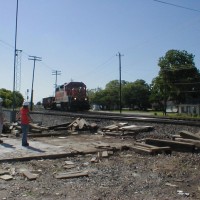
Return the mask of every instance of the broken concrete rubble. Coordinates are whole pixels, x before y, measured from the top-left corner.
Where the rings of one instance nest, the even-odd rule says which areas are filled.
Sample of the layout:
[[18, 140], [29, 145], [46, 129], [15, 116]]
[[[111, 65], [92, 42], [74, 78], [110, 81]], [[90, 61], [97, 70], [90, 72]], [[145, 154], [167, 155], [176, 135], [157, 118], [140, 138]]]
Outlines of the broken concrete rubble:
[[191, 132], [182, 130], [182, 131], [179, 132], [180, 136], [180, 137], [188, 139], [200, 140], [200, 136], [192, 133]]
[[23, 174], [28, 180], [34, 180], [40, 175], [32, 173], [30, 171], [26, 170], [25, 171], [24, 169]]
[[[182, 126], [178, 127], [166, 125], [155, 125], [155, 131], [137, 134], [136, 141], [131, 135], [114, 137], [98, 134], [87, 134], [87, 130], [84, 134], [72, 135], [67, 131], [56, 131], [53, 129], [49, 131], [42, 131], [42, 135], [50, 133], [64, 134], [67, 133], [64, 137], [60, 138], [55, 136], [42, 138], [29, 138], [30, 148], [21, 148], [20, 143], [12, 142], [5, 137], [5, 143], [0, 145], [2, 150], [6, 149], [11, 152], [0, 154], [5, 157], [15, 153], [20, 152], [15, 156], [28, 156], [32, 155], [33, 159], [29, 162], [16, 162], [16, 160], [9, 166], [10, 162], [2, 162], [2, 169], [6, 170], [11, 167], [15, 166], [17, 173], [10, 182], [1, 179], [1, 197], [13, 199], [41, 199], [64, 199], [68, 198], [75, 199], [82, 197], [85, 199], [110, 199], [108, 198], [117, 199], [147, 199], [151, 198], [160, 199], [175, 199], [179, 197], [177, 190], [181, 190], [191, 194], [191, 199], [198, 199], [199, 195], [199, 158], [198, 154], [172, 152], [172, 156], [159, 155], [159, 156], [140, 155], [130, 148], [128, 151], [121, 151], [121, 146], [135, 146], [134, 142], [138, 141], [137, 147], [154, 148], [154, 145], [147, 145], [143, 139], [147, 138], [153, 138], [171, 140], [171, 134], [177, 133], [181, 129], [193, 131], [198, 131], [198, 127], [188, 127]], [[67, 173], [70, 171], [78, 171], [82, 172], [84, 170], [89, 170], [89, 177], [76, 178], [70, 179], [56, 179], [55, 176], [61, 173]], [[114, 155], [107, 158], [102, 158], [96, 162], [90, 162], [93, 157], [97, 157], [98, 152], [106, 151], [108, 146], [113, 147], [117, 147]], [[29, 169], [31, 173], [37, 174], [38, 169], [43, 169], [36, 181], [30, 181], [22, 173], [18, 173], [20, 168], [24, 168]], [[58, 158], [59, 154], [65, 152], [79, 151], [75, 155], [69, 154], [62, 158]], [[70, 169], [66, 167], [72, 167], [64, 162], [69, 160], [75, 163], [75, 167]], [[91, 147], [94, 148], [89, 150], [94, 153], [85, 155], [84, 151]], [[99, 123], [102, 127], [111, 124], [113, 122], [107, 122]], [[62, 121], [57, 120], [55, 124], [65, 122], [64, 116]], [[49, 159], [41, 156], [44, 154], [49, 154]], [[55, 159], [50, 159], [53, 153], [56, 153]], [[40, 158], [34, 159], [34, 155], [40, 155]], [[20, 141], [20, 138], [12, 138], [16, 141]], [[41, 133], [33, 133], [36, 135], [41, 135]], [[92, 143], [98, 144], [95, 147]], [[175, 184], [179, 187], [176, 190]], [[86, 163], [89, 162], [89, 165], [85, 166]], [[146, 125], [151, 123], [142, 123]], [[7, 144], [12, 146], [8, 148]], [[64, 151], [56, 151], [60, 149]], [[76, 197], [73, 193], [77, 193]], [[52, 144], [48, 146], [45, 144]]]
[[168, 146], [171, 147], [172, 150], [182, 152], [194, 152], [195, 150], [195, 146], [193, 144], [189, 143], [181, 142], [171, 140], [155, 139], [147, 138], [146, 137], [145, 142], [148, 144], [157, 146], [162, 147]]
[[89, 176], [88, 171], [76, 171], [72, 172], [64, 173], [60, 173], [56, 175], [55, 174], [55, 178], [60, 179], [64, 179], [75, 178], [79, 177], [88, 176], [88, 174]]
[[135, 136], [141, 132], [147, 132], [152, 130], [155, 128], [152, 126], [144, 126], [132, 125], [128, 125], [128, 123], [117, 123], [119, 124], [115, 124], [107, 126], [101, 128], [101, 132], [98, 133], [103, 133], [104, 135], [117, 136], [127, 135], [131, 135]]
[[97, 124], [94, 123], [90, 124], [84, 119], [82, 118], [77, 118], [77, 119], [72, 122], [72, 123], [67, 126], [68, 129], [75, 130], [97, 130], [98, 127]]
[[3, 175], [1, 175], [0, 178], [7, 181], [10, 180], [14, 179], [13, 178], [11, 175], [5, 174]]
[[[96, 141], [88, 142], [83, 148], [83, 145], [79, 146], [76, 148], [72, 148], [71, 153], [75, 152], [78, 154], [85, 154], [90, 152], [94, 154], [94, 153], [99, 152], [98, 154], [102, 157], [108, 157], [111, 152], [127, 150], [132, 150], [138, 153], [145, 154], [153, 155], [162, 154], [170, 154], [174, 151], [187, 152], [195, 152], [197, 147], [199, 148], [200, 144], [199, 142], [189, 141], [183, 141], [184, 138], [181, 137], [181, 134], [188, 135], [188, 137], [199, 138], [189, 133], [182, 131], [180, 135], [178, 136], [179, 140], [182, 139], [182, 141], [177, 141], [178, 139], [171, 140], [169, 139], [163, 140], [159, 139], [145, 138], [144, 142], [140, 141], [135, 142], [132, 145], [128, 144], [123, 145], [122, 143], [116, 147], [116, 143], [108, 143], [101, 141]], [[29, 137], [46, 137], [50, 136], [55, 137], [62, 136], [63, 134], [67, 137], [59, 137], [59, 139], [67, 140], [67, 143], [69, 143], [69, 135], [73, 136], [78, 139], [80, 137], [79, 132], [87, 130], [94, 130], [98, 129], [97, 123], [88, 123], [85, 119], [77, 118], [71, 122], [67, 122], [51, 126], [43, 126], [40, 124], [31, 124], [31, 128], [30, 130]], [[136, 136], [141, 132], [149, 132], [155, 128], [152, 126], [130, 125], [126, 122], [127, 123], [115, 123], [104, 127], [100, 127], [98, 131], [94, 135], [98, 136], [96, 138], [100, 137], [106, 139], [107, 135], [115, 137], [109, 137], [113, 139], [112, 140], [116, 137], [119, 140], [125, 136], [127, 141], [130, 136], [136, 141]], [[19, 123], [11, 123], [9, 130], [11, 129], [14, 134], [20, 129]], [[61, 155], [66, 155], [65, 150], [59, 153], [51, 156], [54, 157]], [[97, 157], [92, 158], [91, 162], [97, 162], [99, 158]], [[68, 130], [64, 133], [60, 132], [56, 133], [57, 130]], [[73, 168], [66, 164], [64, 168]], [[87, 140], [89, 136], [85, 135]], [[90, 149], [89, 145], [94, 147]], [[76, 132], [77, 136], [73, 134]], [[44, 157], [51, 157], [44, 155]]]
[[[36, 133], [35, 136], [36, 136], [41, 133], [43, 134], [43, 131], [48, 132], [52, 131], [56, 131], [67, 130], [72, 132], [75, 131], [88, 130], [93, 131], [98, 129], [98, 127], [96, 123], [93, 123], [89, 124], [86, 120], [81, 118], [77, 118], [77, 119], [71, 122], [68, 122], [60, 124], [49, 126], [44, 126], [40, 124], [42, 123], [30, 123], [29, 133]], [[12, 133], [18, 137], [21, 132], [21, 128], [20, 123], [16, 122], [17, 123], [11, 123], [5, 122], [4, 125], [4, 133]]]

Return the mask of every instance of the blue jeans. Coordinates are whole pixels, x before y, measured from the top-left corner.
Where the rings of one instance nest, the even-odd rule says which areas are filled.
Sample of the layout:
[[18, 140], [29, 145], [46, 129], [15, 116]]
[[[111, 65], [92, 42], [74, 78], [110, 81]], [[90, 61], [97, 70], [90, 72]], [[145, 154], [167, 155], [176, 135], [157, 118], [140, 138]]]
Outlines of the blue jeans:
[[22, 132], [22, 145], [26, 145], [27, 143], [27, 135], [29, 127], [29, 125], [27, 124], [21, 124]]

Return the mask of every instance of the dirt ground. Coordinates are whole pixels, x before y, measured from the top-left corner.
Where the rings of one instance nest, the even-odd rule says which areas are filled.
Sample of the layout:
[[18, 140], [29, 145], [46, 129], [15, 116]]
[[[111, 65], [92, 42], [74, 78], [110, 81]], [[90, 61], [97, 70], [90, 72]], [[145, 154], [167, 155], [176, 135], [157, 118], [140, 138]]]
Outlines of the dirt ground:
[[[110, 199], [134, 199], [139, 200], [146, 199], [166, 199], [170, 200], [175, 199], [200, 199], [200, 178], [199, 169], [200, 158], [198, 154], [184, 153], [175, 153], [170, 156], [163, 155], [151, 156], [140, 155], [132, 151], [123, 151], [115, 153], [107, 158], [102, 158], [96, 163], [91, 163], [91, 160], [94, 155], [81, 155], [74, 157], [68, 157], [60, 159], [50, 160], [34, 160], [26, 162], [2, 163], [1, 170], [9, 170], [13, 175], [13, 179], [8, 181], [0, 180], [0, 195], [1, 199], [42, 199], [46, 200], [61, 199], [79, 200], [86, 199], [97, 200]], [[66, 173], [72, 171], [87, 171], [89, 176], [67, 179], [57, 179], [56, 175], [60, 173]], [[26, 169], [33, 173], [38, 175], [36, 180], [29, 180], [21, 173]], [[75, 164], [72, 169], [65, 169], [66, 161], [71, 161]]]
[[[56, 159], [44, 159], [32, 160], [24, 162], [4, 162], [0, 163], [0, 174], [7, 174], [12, 175], [12, 179], [8, 180], [0, 179], [0, 199], [16, 199], [29, 200], [33, 199], [50, 200], [58, 199], [65, 200], [118, 200], [151, 200], [200, 199], [200, 154], [194, 153], [183, 153], [173, 151], [171, 155], [160, 154], [158, 155], [145, 155], [139, 154], [133, 151], [123, 149], [115, 152], [107, 157], [101, 157], [94, 162], [90, 162], [94, 157], [98, 157], [98, 154], [91, 154], [79, 155]], [[159, 125], [157, 124], [152, 132], [144, 133], [140, 133], [137, 139], [144, 138], [148, 133], [148, 136], [163, 138], [175, 133], [180, 130], [186, 130], [194, 132], [200, 131], [195, 127], [169, 125]], [[85, 176], [73, 178], [65, 178], [59, 179], [57, 175], [65, 175], [71, 173], [84, 172]], [[27, 170], [35, 176], [35, 180], [30, 180], [22, 173]], [[136, 140], [132, 138], [120, 138], [121, 142], [125, 140], [130, 143]], [[77, 144], [81, 149], [81, 141]], [[88, 135], [84, 133], [85, 138]], [[60, 122], [65, 121], [61, 119]]]

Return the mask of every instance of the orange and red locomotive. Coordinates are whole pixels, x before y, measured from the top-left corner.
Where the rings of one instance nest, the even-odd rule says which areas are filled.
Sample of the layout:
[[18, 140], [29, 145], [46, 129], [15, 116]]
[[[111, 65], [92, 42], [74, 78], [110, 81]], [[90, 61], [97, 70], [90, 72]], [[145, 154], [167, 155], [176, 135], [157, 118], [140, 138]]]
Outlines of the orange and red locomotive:
[[43, 98], [43, 105], [45, 109], [59, 109], [68, 111], [77, 110], [89, 110], [90, 107], [88, 98], [86, 92], [86, 85], [82, 82], [70, 82], [68, 83], [64, 83], [64, 84], [57, 87], [55, 91], [55, 97], [51, 97]]

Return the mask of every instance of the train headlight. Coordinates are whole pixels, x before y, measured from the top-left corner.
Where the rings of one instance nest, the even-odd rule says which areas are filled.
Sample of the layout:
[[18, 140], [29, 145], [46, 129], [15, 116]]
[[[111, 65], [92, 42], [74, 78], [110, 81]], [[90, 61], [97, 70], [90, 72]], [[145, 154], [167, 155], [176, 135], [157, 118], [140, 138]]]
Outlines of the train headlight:
[[76, 100], [76, 97], [73, 99]]
[[87, 101], [87, 98], [85, 98], [85, 101]]

